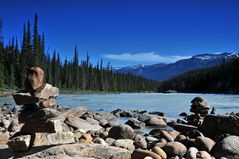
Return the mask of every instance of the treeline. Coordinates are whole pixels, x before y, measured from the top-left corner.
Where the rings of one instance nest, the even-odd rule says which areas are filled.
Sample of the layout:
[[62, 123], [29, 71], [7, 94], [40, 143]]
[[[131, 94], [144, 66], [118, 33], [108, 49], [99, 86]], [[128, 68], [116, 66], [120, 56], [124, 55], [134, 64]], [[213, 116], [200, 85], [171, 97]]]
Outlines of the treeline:
[[75, 45], [75, 48], [73, 60], [69, 60], [65, 59], [63, 63], [59, 56], [61, 55], [54, 50], [52, 58], [45, 50], [45, 40], [44, 33], [40, 34], [38, 30], [38, 16], [35, 14], [33, 30], [29, 21], [23, 25], [23, 37], [20, 49], [19, 47], [18, 38], [14, 37], [9, 40], [8, 44], [4, 44], [3, 37], [1, 33], [2, 29], [2, 22], [0, 19], [0, 88], [22, 89], [24, 86], [27, 69], [33, 66], [38, 66], [44, 69], [45, 73], [45, 81], [65, 90], [80, 90], [105, 91], [116, 92], [120, 91], [129, 92], [152, 91], [157, 90], [158, 82], [128, 74], [127, 75], [113, 72], [109, 63], [105, 67], [102, 60], [95, 65], [93, 65], [90, 61], [88, 54], [85, 59], [79, 61], [77, 48]]
[[159, 92], [164, 92], [168, 90], [175, 90], [179, 92], [198, 93], [228, 93], [239, 94], [239, 58], [234, 60], [216, 67], [204, 69], [188, 72], [176, 77], [161, 83], [158, 89]]

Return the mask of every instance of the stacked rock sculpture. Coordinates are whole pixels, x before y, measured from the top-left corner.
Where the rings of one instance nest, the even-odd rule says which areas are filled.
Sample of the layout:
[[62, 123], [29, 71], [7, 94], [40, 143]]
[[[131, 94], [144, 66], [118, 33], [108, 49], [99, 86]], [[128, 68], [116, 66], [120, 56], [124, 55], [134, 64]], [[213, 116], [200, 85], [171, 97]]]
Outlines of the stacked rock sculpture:
[[38, 67], [33, 67], [28, 70], [27, 77], [25, 85], [25, 90], [12, 94], [17, 105], [22, 105], [22, 109], [19, 115], [19, 122], [24, 124], [20, 131], [11, 138], [8, 143], [9, 148], [14, 151], [23, 151], [28, 149], [33, 146], [42, 146], [63, 144], [70, 143], [74, 142], [74, 134], [71, 132], [63, 132], [63, 128], [62, 123], [57, 117], [60, 113], [58, 110], [54, 109], [56, 102], [55, 98], [59, 95], [59, 90], [58, 88], [44, 82], [44, 73], [42, 69]]

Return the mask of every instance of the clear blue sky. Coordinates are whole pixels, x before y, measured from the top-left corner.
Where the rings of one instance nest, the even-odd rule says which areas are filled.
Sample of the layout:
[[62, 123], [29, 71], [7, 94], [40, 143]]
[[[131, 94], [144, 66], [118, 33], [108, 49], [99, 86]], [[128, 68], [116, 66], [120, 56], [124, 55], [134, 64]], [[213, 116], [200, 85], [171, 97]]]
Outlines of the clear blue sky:
[[45, 33], [46, 39], [46, 45], [52, 53], [54, 48], [58, 51], [63, 59], [66, 57], [71, 60], [73, 53], [75, 44], [78, 45], [80, 58], [84, 58], [88, 50], [91, 59], [94, 63], [102, 58], [106, 61], [110, 61], [113, 66], [123, 66], [139, 64], [150, 64], [164, 62], [172, 62], [178, 59], [201, 53], [215, 53], [227, 51], [239, 51], [239, 0], [1, 0], [0, 5], [0, 16], [3, 21], [3, 33], [5, 41], [14, 36], [18, 36], [20, 42], [22, 37], [23, 23], [29, 19], [33, 24], [34, 13], [37, 13], [39, 17], [39, 31]]

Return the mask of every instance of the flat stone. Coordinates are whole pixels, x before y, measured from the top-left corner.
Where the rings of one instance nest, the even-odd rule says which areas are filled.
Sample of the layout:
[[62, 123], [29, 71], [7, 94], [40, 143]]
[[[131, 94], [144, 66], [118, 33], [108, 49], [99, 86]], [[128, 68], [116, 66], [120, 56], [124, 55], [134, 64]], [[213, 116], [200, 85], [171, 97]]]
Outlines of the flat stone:
[[28, 149], [30, 145], [31, 139], [31, 135], [20, 135], [22, 136], [18, 136], [13, 138], [9, 140], [8, 145], [10, 150], [17, 151], [24, 151]]
[[14, 93], [12, 95], [17, 105], [32, 104], [33, 104], [49, 99], [51, 97], [55, 98], [55, 97], [59, 96], [59, 89], [56, 87], [51, 86], [53, 85], [47, 84], [46, 84], [42, 91], [38, 92], [39, 93], [32, 94], [29, 92], [25, 90]]
[[100, 130], [103, 128], [100, 125], [96, 124], [92, 124], [87, 121], [77, 117], [70, 115], [69, 115], [64, 122], [68, 125], [76, 129], [84, 129], [86, 132], [91, 130], [96, 131]]
[[30, 149], [30, 150], [26, 152], [16, 153], [14, 157], [16, 158], [23, 159], [28, 159], [32, 158], [37, 159], [46, 159], [44, 158], [53, 159], [82, 159], [130, 159], [132, 154], [128, 151], [124, 149], [110, 146], [107, 146], [99, 144], [80, 144], [76, 143], [74, 144], [69, 144], [59, 145], [51, 147], [52, 146], [44, 147], [46, 146], [34, 147]]
[[51, 97], [55, 98], [55, 97], [59, 96], [59, 89], [56, 87], [51, 86], [53, 85], [47, 84], [46, 84], [42, 91], [39, 91], [41, 92], [35, 94], [35, 97], [40, 98], [38, 99], [44, 100], [49, 99]]
[[61, 132], [63, 130], [62, 123], [60, 120], [49, 120], [45, 121], [40, 121], [37, 123], [27, 123], [22, 126], [21, 131], [21, 132], [30, 133], [43, 132], [52, 133]]
[[66, 144], [73, 143], [75, 142], [74, 135], [72, 132], [58, 132], [56, 133], [35, 133], [34, 147], [35, 146], [42, 146], [55, 145]]
[[49, 119], [55, 117], [59, 116], [60, 114], [60, 112], [58, 110], [49, 108], [45, 108], [41, 109], [30, 109], [22, 110], [19, 115], [19, 119], [18, 119], [20, 123], [35, 123], [40, 121]]

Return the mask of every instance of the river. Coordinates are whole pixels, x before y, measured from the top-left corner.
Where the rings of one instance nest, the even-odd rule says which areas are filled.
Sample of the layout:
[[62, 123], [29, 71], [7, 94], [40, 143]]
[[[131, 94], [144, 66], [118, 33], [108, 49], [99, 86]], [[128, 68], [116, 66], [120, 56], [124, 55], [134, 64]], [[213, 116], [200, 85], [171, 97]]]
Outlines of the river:
[[[190, 102], [194, 97], [199, 96], [205, 97], [208, 101], [209, 105], [216, 108], [216, 114], [224, 114], [228, 112], [239, 112], [239, 95], [210, 94], [197, 94], [179, 93], [173, 94], [151, 93], [123, 93], [119, 94], [61, 94], [57, 99], [58, 104], [65, 106], [72, 107], [81, 106], [86, 107], [95, 112], [100, 111], [110, 111], [114, 110], [118, 108], [126, 110], [140, 110], [157, 111], [161, 111], [165, 113], [167, 117], [173, 118], [177, 118], [180, 113], [183, 112], [189, 113], [190, 106]], [[6, 103], [14, 104], [13, 98], [10, 96], [6, 97], [0, 97], [0, 106]]]

